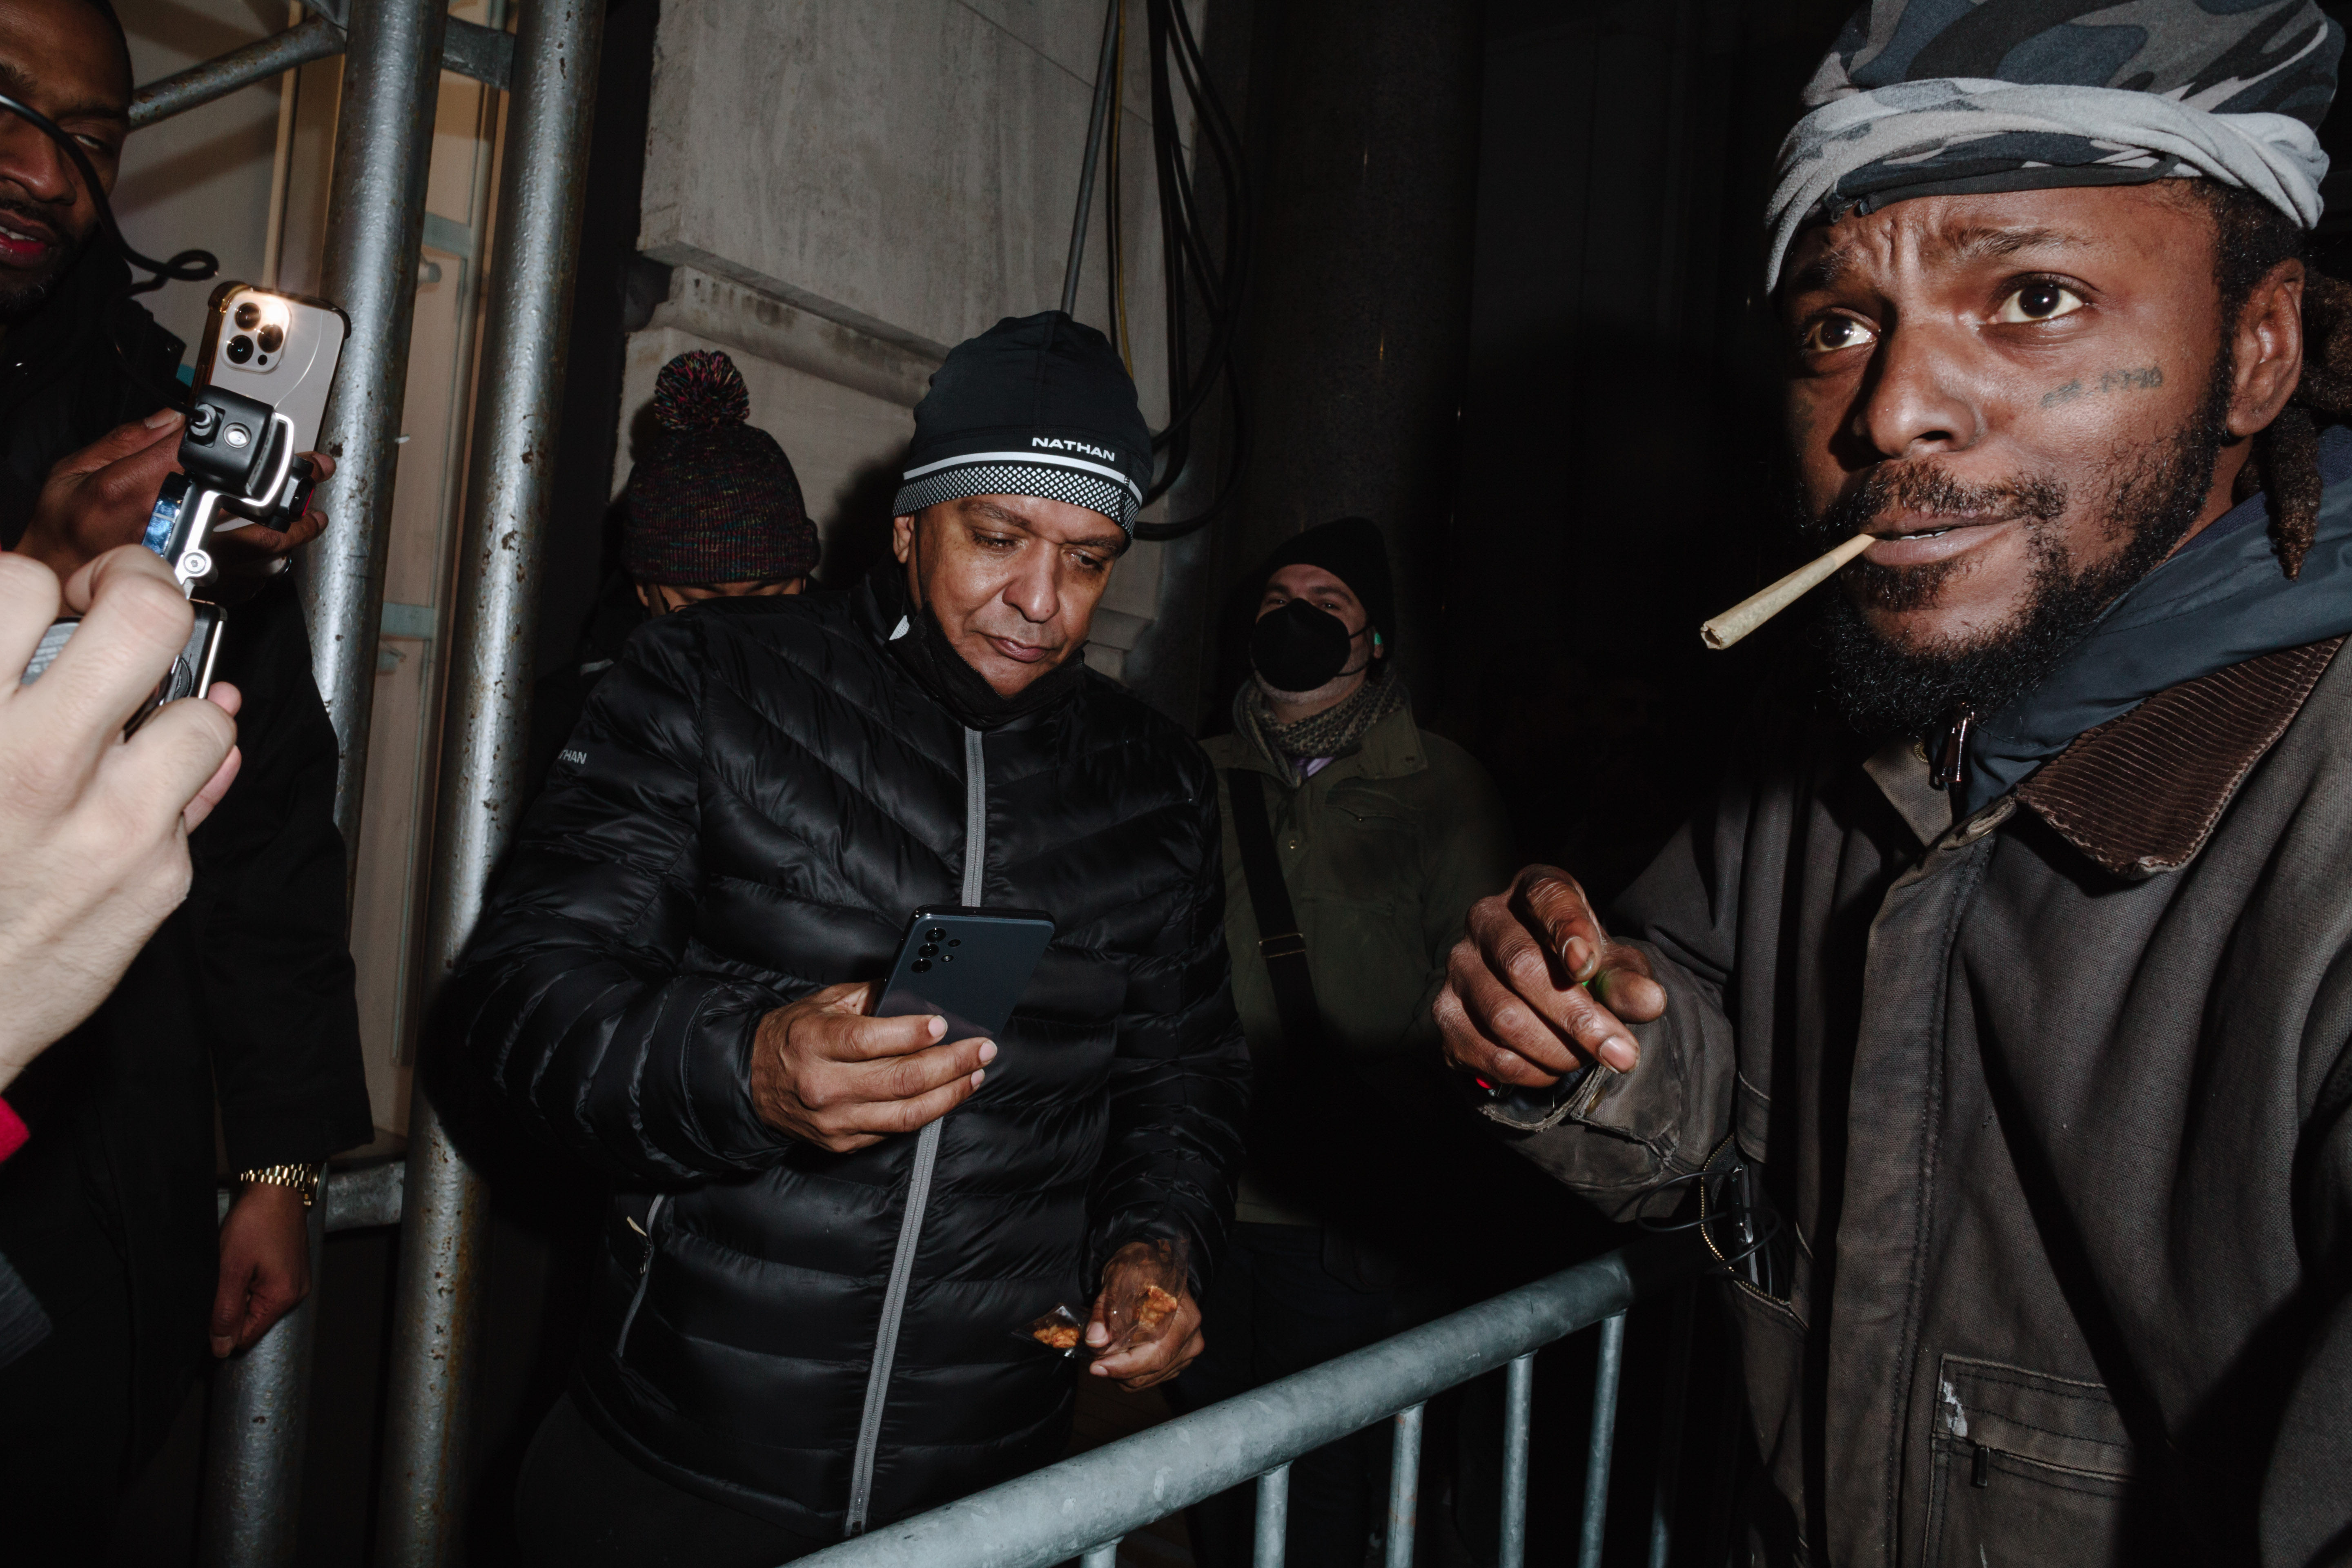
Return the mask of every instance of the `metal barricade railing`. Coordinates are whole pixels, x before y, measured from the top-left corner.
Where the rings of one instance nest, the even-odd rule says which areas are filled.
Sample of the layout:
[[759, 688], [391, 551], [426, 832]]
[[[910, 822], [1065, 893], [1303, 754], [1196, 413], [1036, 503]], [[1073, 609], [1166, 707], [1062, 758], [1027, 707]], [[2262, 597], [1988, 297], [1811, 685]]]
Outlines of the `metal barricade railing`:
[[[800, 1560], [805, 1568], [1045, 1568], [1077, 1558], [1087, 1568], [1111, 1568], [1124, 1537], [1215, 1494], [1254, 1479], [1257, 1488], [1255, 1568], [1281, 1568], [1285, 1556], [1289, 1465], [1301, 1456], [1387, 1419], [1395, 1422], [1385, 1546], [1387, 1568], [1409, 1568], [1412, 1562], [1423, 1407], [1432, 1397], [1498, 1368], [1507, 1368], [1499, 1568], [1524, 1568], [1534, 1353], [1568, 1335], [1599, 1324], [1598, 1363], [1580, 1541], [1579, 1568], [1599, 1568], [1627, 1310], [1715, 1265], [1713, 1256], [1694, 1233], [1650, 1238], [1339, 1358]], [[1668, 1521], [1653, 1517], [1649, 1557], [1663, 1565]]]

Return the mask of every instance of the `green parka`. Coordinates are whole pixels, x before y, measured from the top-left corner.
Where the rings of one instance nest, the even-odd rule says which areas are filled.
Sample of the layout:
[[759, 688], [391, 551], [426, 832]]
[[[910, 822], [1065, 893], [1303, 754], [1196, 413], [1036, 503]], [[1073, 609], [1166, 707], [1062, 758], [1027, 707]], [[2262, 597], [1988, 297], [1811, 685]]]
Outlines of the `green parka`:
[[[1356, 752], [1335, 759], [1305, 781], [1277, 768], [1243, 736], [1230, 733], [1203, 742], [1218, 775], [1226, 883], [1225, 928], [1236, 1004], [1255, 1057], [1262, 1063], [1282, 1037], [1234, 828], [1230, 769], [1263, 774], [1277, 855], [1301, 931], [1328, 1044], [1372, 1078], [1412, 1052], [1434, 1052], [1437, 1037], [1430, 1011], [1471, 904], [1507, 885], [1517, 863], [1501, 799], [1484, 769], [1457, 745], [1418, 728], [1408, 707], [1374, 724]], [[1237, 1218], [1278, 1223], [1315, 1223], [1318, 1205], [1286, 1185], [1277, 1200], [1255, 1162], [1244, 1180]], [[1278, 1124], [1286, 1108], [1268, 1104], [1266, 1113]]]

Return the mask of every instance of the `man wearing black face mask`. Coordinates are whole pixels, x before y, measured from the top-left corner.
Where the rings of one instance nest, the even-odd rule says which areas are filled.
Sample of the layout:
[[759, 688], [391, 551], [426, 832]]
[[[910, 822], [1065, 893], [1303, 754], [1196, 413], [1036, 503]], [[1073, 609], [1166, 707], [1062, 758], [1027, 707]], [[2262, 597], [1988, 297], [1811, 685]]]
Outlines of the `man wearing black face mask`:
[[[1179, 1382], [1187, 1405], [1222, 1399], [1364, 1345], [1443, 1307], [1426, 1255], [1436, 1236], [1402, 1190], [1417, 1184], [1405, 1147], [1428, 1149], [1370, 1085], [1437, 1040], [1430, 1012], [1449, 950], [1482, 886], [1507, 869], [1512, 853], [1502, 805], [1483, 768], [1452, 743], [1418, 728], [1392, 660], [1393, 595], [1382, 538], [1370, 521], [1349, 517], [1307, 531], [1259, 568], [1260, 598], [1249, 646], [1254, 674], [1234, 698], [1234, 732], [1204, 742], [1220, 775], [1224, 826], [1225, 917], [1235, 996], [1255, 1062], [1253, 1127], [1229, 1258], [1204, 1309], [1209, 1351]], [[1290, 1486], [1289, 1563], [1360, 1565], [1385, 1471], [1377, 1432], [1344, 1440], [1295, 1463]], [[1238, 1488], [1195, 1509], [1190, 1521], [1197, 1559], [1213, 1568], [1251, 1561], [1251, 1491]]]

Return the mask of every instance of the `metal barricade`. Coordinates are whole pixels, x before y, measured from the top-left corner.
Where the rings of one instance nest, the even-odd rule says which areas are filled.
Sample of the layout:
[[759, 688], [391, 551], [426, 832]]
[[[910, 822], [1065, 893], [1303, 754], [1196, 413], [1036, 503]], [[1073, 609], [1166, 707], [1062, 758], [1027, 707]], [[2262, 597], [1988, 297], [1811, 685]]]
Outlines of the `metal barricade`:
[[[1423, 1406], [1433, 1396], [1498, 1368], [1507, 1368], [1499, 1568], [1524, 1568], [1534, 1355], [1540, 1348], [1597, 1323], [1601, 1329], [1579, 1568], [1599, 1568], [1627, 1310], [1717, 1265], [1695, 1233], [1653, 1237], [1323, 1364], [800, 1560], [806, 1568], [1045, 1568], [1076, 1558], [1087, 1568], [1111, 1568], [1125, 1536], [1231, 1487], [1256, 1480], [1255, 1568], [1281, 1568], [1285, 1557], [1289, 1464], [1303, 1455], [1387, 1419], [1395, 1423], [1385, 1548], [1387, 1568], [1412, 1563]], [[1664, 1521], [1653, 1519], [1652, 1563], [1664, 1563]]]

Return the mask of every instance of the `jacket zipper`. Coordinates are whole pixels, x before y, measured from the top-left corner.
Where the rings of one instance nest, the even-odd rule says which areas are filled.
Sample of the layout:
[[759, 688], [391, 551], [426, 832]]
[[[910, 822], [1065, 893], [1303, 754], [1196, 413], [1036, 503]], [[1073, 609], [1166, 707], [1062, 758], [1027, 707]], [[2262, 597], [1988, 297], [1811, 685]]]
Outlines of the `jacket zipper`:
[[635, 1288], [619, 1331], [615, 1351], [615, 1359], [625, 1359], [626, 1347], [635, 1321], [643, 1304], [647, 1289], [651, 1264], [657, 1249], [654, 1232], [659, 1214], [668, 1201], [669, 1194], [656, 1195], [648, 1209], [646, 1226], [640, 1230], [646, 1241]]
[[[933, 1121], [919, 1131], [910, 1171], [907, 1196], [874, 1348], [853, 1466], [844, 1535], [854, 1538], [866, 1528], [881, 1427], [900, 1329], [937, 1157], [942, 1121]], [[966, 907], [978, 907], [982, 893], [986, 844], [986, 804], [985, 761], [982, 731], [968, 728], [964, 731], [966, 781], [966, 848], [960, 901]]]

